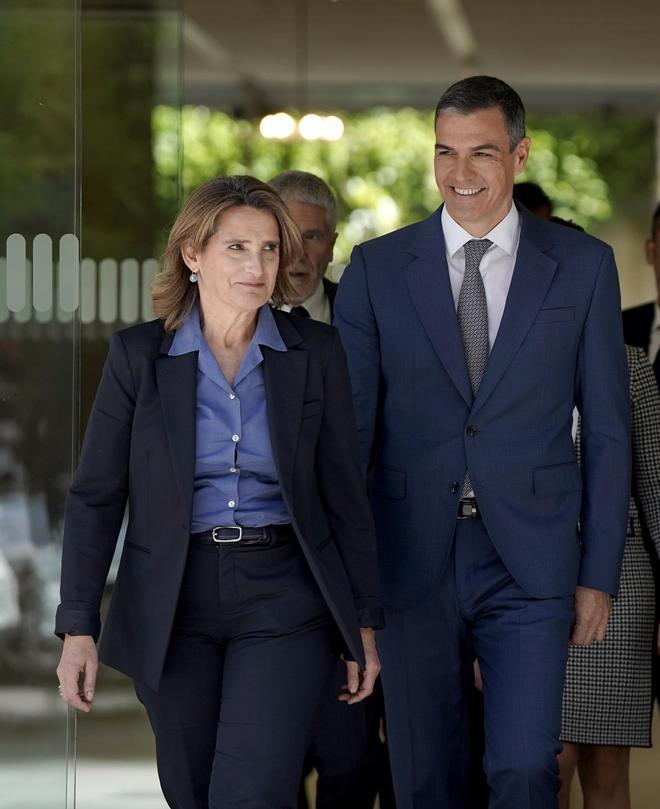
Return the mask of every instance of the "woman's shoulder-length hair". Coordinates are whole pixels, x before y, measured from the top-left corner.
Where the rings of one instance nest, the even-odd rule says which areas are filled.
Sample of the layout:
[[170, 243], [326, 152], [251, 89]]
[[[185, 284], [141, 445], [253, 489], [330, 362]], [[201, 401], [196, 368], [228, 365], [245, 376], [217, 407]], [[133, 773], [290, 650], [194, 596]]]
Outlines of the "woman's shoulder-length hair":
[[222, 213], [234, 207], [245, 206], [270, 212], [278, 223], [280, 238], [279, 266], [272, 298], [274, 305], [281, 306], [293, 295], [294, 291], [283, 268], [293, 264], [304, 252], [299, 231], [280, 196], [269, 186], [255, 178], [245, 175], [212, 178], [194, 191], [179, 213], [170, 231], [167, 247], [162, 258], [162, 270], [154, 277], [151, 287], [152, 306], [155, 316], [162, 320], [166, 331], [176, 330], [190, 313], [199, 296], [197, 285], [189, 282], [190, 271], [182, 258], [182, 248], [187, 244], [196, 252], [201, 251], [216, 231], [218, 220]]

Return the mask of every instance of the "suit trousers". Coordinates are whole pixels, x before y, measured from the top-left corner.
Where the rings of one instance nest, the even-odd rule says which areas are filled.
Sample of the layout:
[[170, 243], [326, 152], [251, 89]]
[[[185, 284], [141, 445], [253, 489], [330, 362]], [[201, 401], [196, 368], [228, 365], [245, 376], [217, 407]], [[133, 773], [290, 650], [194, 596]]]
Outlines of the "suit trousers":
[[479, 659], [484, 687], [486, 753], [483, 762], [491, 789], [490, 809], [557, 809], [557, 795], [560, 784], [556, 756], [560, 749], [561, 703], [570, 629], [574, 618], [574, 597], [535, 599], [526, 594], [509, 574], [480, 519], [458, 520], [451, 555], [443, 574], [431, 594], [411, 609], [386, 609], [386, 628], [378, 634], [389, 733], [388, 737], [397, 809], [469, 809], [468, 776], [470, 757], [470, 708], [474, 655]]
[[296, 541], [274, 547], [191, 546], [161, 682], [158, 691], [136, 682], [136, 693], [146, 709], [155, 735], [158, 772], [166, 802], [174, 809], [295, 809], [304, 756], [310, 743], [327, 682], [335, 668], [340, 649], [337, 629]]
[[[351, 706], [338, 701], [337, 697], [346, 681], [346, 667], [343, 661], [339, 661], [320, 709], [318, 724], [305, 763], [305, 775], [314, 767], [318, 774], [315, 809], [372, 809], [378, 793], [381, 809], [393, 809], [394, 803], [386, 744], [381, 740], [380, 729], [384, 711], [382, 691], [379, 679], [371, 697]], [[303, 787], [299, 802], [299, 809], [308, 809], [308, 802]]]

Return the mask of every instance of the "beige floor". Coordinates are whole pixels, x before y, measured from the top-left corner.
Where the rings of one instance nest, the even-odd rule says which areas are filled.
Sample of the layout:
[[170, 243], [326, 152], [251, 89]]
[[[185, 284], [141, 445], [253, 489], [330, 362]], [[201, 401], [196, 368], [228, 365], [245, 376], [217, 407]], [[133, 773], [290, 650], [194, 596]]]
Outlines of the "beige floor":
[[[116, 809], [123, 806], [132, 809], [166, 809], [158, 784], [154, 762], [153, 739], [143, 714], [135, 710], [134, 699], [130, 693], [119, 692], [115, 698], [107, 690], [99, 697], [96, 714], [79, 718], [78, 728], [77, 809]], [[28, 713], [38, 711], [39, 703], [33, 689], [26, 689], [23, 698], [15, 690], [0, 690], [0, 809], [61, 809], [64, 805], [66, 771], [64, 762], [65, 720], [63, 709], [52, 688], [45, 689], [42, 701], [49, 699], [56, 708], [49, 719], [36, 717], [30, 723]], [[631, 766], [632, 809], [660, 809], [660, 713], [656, 713], [653, 732], [657, 747], [647, 750], [633, 750]], [[25, 722], [17, 724], [4, 722], [13, 709], [15, 714], [22, 705]], [[577, 783], [572, 809], [583, 809]]]

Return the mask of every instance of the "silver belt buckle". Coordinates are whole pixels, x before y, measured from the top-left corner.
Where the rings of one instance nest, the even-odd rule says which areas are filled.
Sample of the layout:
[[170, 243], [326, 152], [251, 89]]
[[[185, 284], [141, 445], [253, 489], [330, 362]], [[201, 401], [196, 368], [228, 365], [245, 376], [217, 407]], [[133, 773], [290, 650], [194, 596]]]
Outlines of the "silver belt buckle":
[[[242, 526], [217, 526], [212, 529], [212, 538], [214, 542], [219, 544], [240, 542], [242, 540], [243, 528]], [[217, 536], [217, 532], [222, 529], [227, 530], [234, 530], [238, 532], [237, 537], [227, 538], [221, 538]]]
[[[474, 498], [466, 498], [459, 501], [459, 507], [460, 511], [457, 515], [457, 520], [471, 519], [476, 518], [478, 513], [478, 509]], [[468, 514], [462, 513], [462, 505], [470, 505], [470, 513]], [[471, 500], [471, 503], [466, 503], [465, 500]]]

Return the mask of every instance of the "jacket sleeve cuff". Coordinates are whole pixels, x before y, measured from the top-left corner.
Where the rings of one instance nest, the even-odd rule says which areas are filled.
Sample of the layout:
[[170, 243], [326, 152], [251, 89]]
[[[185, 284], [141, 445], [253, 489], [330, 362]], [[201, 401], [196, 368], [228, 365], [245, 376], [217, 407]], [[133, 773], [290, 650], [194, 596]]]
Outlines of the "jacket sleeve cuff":
[[381, 629], [385, 628], [384, 612], [378, 600], [373, 598], [359, 598], [356, 602], [359, 623], [360, 627], [365, 628]]
[[619, 590], [619, 574], [606, 576], [601, 575], [597, 575], [583, 566], [579, 573], [577, 585], [580, 586], [608, 593], [613, 597], [617, 598]]
[[96, 643], [100, 634], [101, 624], [98, 612], [88, 608], [86, 609], [79, 606], [68, 606], [60, 604], [57, 609], [55, 624], [55, 635], [63, 639], [65, 634], [80, 635], [91, 635]]

